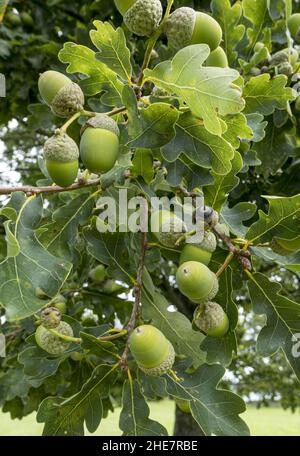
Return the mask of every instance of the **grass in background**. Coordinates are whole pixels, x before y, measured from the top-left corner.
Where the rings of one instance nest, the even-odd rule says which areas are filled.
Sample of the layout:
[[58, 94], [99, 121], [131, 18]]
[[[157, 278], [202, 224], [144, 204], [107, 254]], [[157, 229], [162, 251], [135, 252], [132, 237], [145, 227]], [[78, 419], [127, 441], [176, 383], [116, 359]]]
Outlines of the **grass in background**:
[[[289, 411], [284, 411], [278, 407], [273, 407], [260, 409], [256, 409], [254, 406], [250, 406], [246, 412], [241, 416], [247, 423], [253, 436], [277, 436], [281, 435], [290, 436], [300, 436], [300, 411], [293, 414]], [[0, 413], [0, 436], [37, 436], [42, 434], [43, 424], [36, 423], [35, 418], [35, 413], [21, 420], [10, 420], [9, 414]], [[155, 420], [160, 421], [167, 429], [171, 436], [174, 423], [174, 402], [166, 400], [158, 403], [153, 403], [150, 405], [151, 413], [150, 417]], [[95, 435], [102, 436], [116, 436], [121, 435], [118, 425], [120, 410], [118, 409], [113, 414], [109, 414], [108, 418], [103, 420]]]

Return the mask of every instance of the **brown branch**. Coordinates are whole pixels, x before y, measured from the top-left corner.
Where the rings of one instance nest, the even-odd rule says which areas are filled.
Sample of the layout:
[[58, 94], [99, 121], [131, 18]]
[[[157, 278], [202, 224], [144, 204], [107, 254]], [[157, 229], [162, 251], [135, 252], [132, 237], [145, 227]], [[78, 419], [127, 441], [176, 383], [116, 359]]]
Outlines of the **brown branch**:
[[57, 193], [76, 190], [81, 188], [97, 186], [100, 184], [100, 179], [101, 178], [89, 181], [80, 181], [75, 183], [68, 187], [61, 187], [56, 185], [50, 186], [43, 186], [39, 187], [31, 186], [22, 186], [18, 187], [10, 186], [0, 186], [0, 195], [8, 195], [15, 192], [24, 192], [27, 196], [36, 195], [43, 193]]
[[139, 308], [141, 300], [142, 288], [142, 278], [144, 270], [145, 255], [147, 247], [147, 231], [145, 230], [141, 235], [141, 250], [139, 263], [135, 287], [134, 286], [135, 299], [130, 319], [128, 323], [125, 328], [127, 331], [127, 342], [123, 353], [119, 363], [122, 369], [127, 370], [128, 367], [127, 362], [129, 351], [130, 350], [129, 343], [130, 336], [134, 329], [135, 325], [139, 312]]
[[217, 273], [219, 277], [224, 270], [225, 270], [234, 256], [236, 257], [244, 270], [249, 270], [249, 272], [252, 268], [249, 258], [251, 254], [248, 249], [244, 248], [240, 249], [234, 246], [231, 241], [230, 237], [226, 236], [225, 234], [221, 233], [214, 227], [212, 230], [216, 236], [222, 240], [226, 245], [231, 255], [227, 255], [229, 256], [225, 259], [226, 265], [223, 269], [222, 265], [220, 269]]

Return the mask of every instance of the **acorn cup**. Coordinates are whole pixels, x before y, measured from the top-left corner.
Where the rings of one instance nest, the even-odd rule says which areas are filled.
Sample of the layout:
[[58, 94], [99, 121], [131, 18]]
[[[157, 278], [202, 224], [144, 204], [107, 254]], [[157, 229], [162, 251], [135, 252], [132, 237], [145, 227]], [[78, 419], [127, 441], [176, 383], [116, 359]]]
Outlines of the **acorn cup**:
[[193, 322], [198, 328], [206, 334], [210, 336], [217, 337], [222, 337], [228, 332], [229, 326], [229, 321], [227, 316], [222, 307], [218, 304], [214, 302], [209, 302], [200, 305], [195, 309]]
[[115, 4], [120, 13], [123, 15], [123, 19], [125, 24], [130, 31], [139, 36], [150, 36], [158, 27], [161, 21], [163, 13], [161, 2], [158, 0], [115, 0]]
[[168, 372], [173, 366], [175, 359], [175, 352], [173, 346], [160, 330], [151, 325], [143, 325], [136, 328], [130, 336], [130, 350], [137, 363], [139, 368], [146, 374], [150, 376], [160, 376]]
[[158, 210], [153, 212], [151, 216], [151, 227], [153, 227], [153, 233], [162, 245], [166, 247], [172, 248], [176, 247], [176, 243], [179, 239], [187, 230], [185, 223], [178, 217], [173, 213], [167, 210]]
[[41, 311], [41, 323], [44, 327], [48, 329], [52, 329], [58, 327], [61, 321], [61, 313], [58, 308], [54, 307], [47, 307]]
[[183, 248], [180, 256], [180, 260], [179, 264], [189, 261], [196, 261], [208, 265], [211, 259], [213, 253], [216, 249], [217, 243], [215, 235], [209, 231], [204, 231], [204, 237], [202, 242], [198, 244], [186, 243]]
[[[35, 339], [38, 346], [47, 352], [54, 355], [58, 355], [63, 353], [70, 347], [70, 343], [63, 340], [51, 332], [41, 324], [36, 330], [35, 335]], [[73, 337], [73, 332], [72, 328], [67, 322], [61, 321], [59, 325], [55, 329], [55, 331], [65, 336]]]
[[211, 51], [215, 50], [219, 45], [222, 39], [222, 29], [216, 20], [207, 14], [196, 11], [189, 7], [182, 7], [175, 10], [169, 17], [167, 21], [165, 30], [167, 37], [169, 46], [176, 49], [180, 49], [193, 44], [206, 44], [210, 47]]
[[44, 156], [48, 173], [54, 182], [61, 187], [68, 187], [74, 182], [77, 176], [79, 165], [78, 161], [79, 155], [79, 151], [77, 145], [74, 140], [65, 133], [62, 134], [58, 133], [48, 139], [44, 145]]
[[213, 299], [216, 295], [219, 288], [217, 276], [205, 265], [196, 261], [189, 261], [180, 265], [176, 274], [176, 280], [179, 290], [194, 303], [198, 304]]
[[81, 158], [86, 168], [91, 172], [96, 174], [108, 172], [114, 166], [119, 154], [119, 129], [117, 123], [110, 117], [104, 114], [100, 114], [89, 119], [83, 127], [81, 132], [80, 153]]
[[84, 100], [84, 95], [79, 85], [73, 82], [65, 75], [56, 71], [49, 70], [41, 74], [39, 78], [38, 85], [40, 94], [45, 103], [50, 107], [54, 114], [60, 117], [70, 117], [75, 113], [83, 110]]

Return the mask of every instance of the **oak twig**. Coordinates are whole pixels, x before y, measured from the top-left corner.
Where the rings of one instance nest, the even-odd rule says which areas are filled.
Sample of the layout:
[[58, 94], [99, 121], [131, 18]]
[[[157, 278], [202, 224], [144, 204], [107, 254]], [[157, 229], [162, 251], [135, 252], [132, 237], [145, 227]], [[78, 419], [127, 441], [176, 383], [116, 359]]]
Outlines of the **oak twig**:
[[68, 187], [61, 187], [56, 185], [36, 187], [37, 186], [0, 186], [0, 195], [8, 195], [15, 192], [24, 192], [27, 196], [38, 195], [42, 193], [57, 193], [76, 190], [81, 188], [88, 187], [98, 186], [100, 183], [100, 178], [92, 180], [86, 182], [82, 181], [75, 183]]
[[230, 238], [224, 234], [219, 232], [216, 228], [212, 228], [212, 230], [216, 236], [222, 240], [227, 246], [230, 253], [221, 267], [217, 272], [218, 277], [226, 268], [234, 257], [235, 256], [238, 260], [244, 270], [251, 270], [252, 268], [249, 258], [251, 254], [248, 249], [244, 248], [240, 249], [234, 246]]
[[142, 278], [144, 270], [145, 255], [147, 248], [147, 234], [146, 230], [141, 233], [142, 238], [141, 239], [141, 249], [138, 269], [137, 274], [136, 283], [134, 287], [135, 299], [130, 319], [125, 329], [127, 330], [127, 342], [123, 353], [119, 363], [122, 369], [127, 370], [128, 368], [127, 362], [129, 351], [129, 340], [130, 336], [134, 329], [135, 325], [139, 312], [139, 308], [141, 300], [142, 288]]

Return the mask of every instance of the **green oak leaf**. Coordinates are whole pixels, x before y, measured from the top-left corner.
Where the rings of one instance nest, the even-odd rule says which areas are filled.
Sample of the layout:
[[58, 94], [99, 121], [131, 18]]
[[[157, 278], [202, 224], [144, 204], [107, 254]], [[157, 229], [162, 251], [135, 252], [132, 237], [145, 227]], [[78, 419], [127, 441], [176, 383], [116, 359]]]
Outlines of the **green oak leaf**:
[[93, 193], [84, 192], [62, 205], [52, 213], [52, 221], [48, 224], [43, 226], [45, 229], [39, 238], [42, 243], [49, 252], [67, 260], [72, 261], [76, 257], [75, 244], [78, 233], [78, 228], [87, 223], [94, 207], [94, 202], [95, 198], [100, 192], [99, 190]]
[[159, 423], [149, 418], [150, 410], [141, 391], [139, 383], [135, 380], [126, 380], [123, 387], [122, 406], [119, 423], [120, 428], [123, 432], [123, 436], [167, 436], [168, 434], [166, 429]]
[[212, 168], [213, 172], [220, 175], [224, 175], [230, 172], [231, 168], [231, 161], [234, 155], [234, 149], [230, 143], [223, 137], [213, 135], [204, 127], [203, 122], [196, 118], [190, 113], [182, 114], [176, 124], [176, 135], [174, 139], [162, 148], [162, 154], [165, 159], [170, 162], [175, 162], [182, 153], [193, 163], [204, 168], [208, 169]]
[[218, 385], [226, 370], [222, 366], [215, 364], [212, 365], [204, 364], [191, 374], [187, 374], [184, 370], [176, 369], [177, 374], [182, 380], [181, 382], [175, 381], [173, 377], [167, 374], [167, 390], [171, 396], [190, 402], [191, 413], [194, 418], [205, 435], [230, 436], [249, 435], [249, 430], [245, 422], [238, 416], [245, 411], [245, 405], [242, 399], [238, 396], [230, 391], [218, 388]]
[[166, 103], [156, 103], [146, 108], [142, 108], [139, 112], [132, 111], [128, 125], [128, 137], [124, 138], [126, 146], [132, 148], [157, 148], [163, 146], [173, 139], [175, 132], [174, 126], [178, 119], [179, 113], [175, 107]]
[[[207, 353], [207, 357], [206, 361], [210, 364], [218, 362], [225, 366], [229, 366], [232, 360], [233, 353], [237, 353], [237, 342], [234, 329], [235, 331], [238, 319], [238, 309], [233, 299], [234, 285], [236, 278], [234, 267], [228, 266], [219, 279], [219, 290], [217, 295], [215, 301], [221, 304], [229, 319], [230, 323], [230, 328], [226, 335], [222, 337], [212, 337], [206, 336], [201, 345], [201, 349]], [[221, 267], [226, 257], [225, 251], [217, 252], [213, 256], [209, 267], [215, 272]]]
[[52, 299], [42, 300], [38, 298], [38, 289], [50, 298], [56, 296], [67, 278], [72, 268], [71, 264], [50, 254], [38, 240], [35, 232], [41, 220], [43, 209], [43, 201], [41, 197], [32, 197], [26, 198], [24, 194], [18, 192], [12, 195], [10, 203], [1, 213], [6, 216], [9, 212], [9, 205], [13, 210], [17, 210], [18, 216], [5, 222], [5, 226], [8, 246], [7, 251], [7, 257], [0, 265], [0, 303], [6, 310], [7, 318], [12, 320], [23, 319], [32, 315], [47, 304]]
[[267, 121], [264, 121], [264, 117], [262, 114], [256, 113], [248, 113], [250, 114], [246, 114], [247, 122], [253, 133], [253, 137], [251, 141], [256, 142], [262, 141], [265, 136], [265, 129], [268, 123]]
[[253, 217], [256, 212], [257, 208], [254, 203], [246, 202], [241, 202], [232, 207], [229, 207], [228, 204], [224, 204], [221, 211], [220, 216], [221, 222], [226, 224], [229, 228], [231, 232], [237, 236], [241, 237], [245, 236], [248, 229], [242, 222], [247, 221]]
[[91, 40], [96, 47], [100, 52], [96, 54], [96, 58], [103, 63], [109, 68], [120, 76], [129, 83], [131, 82], [132, 69], [130, 59], [130, 52], [126, 45], [126, 41], [124, 31], [120, 27], [115, 30], [109, 22], [102, 22], [97, 20], [93, 22], [93, 24], [97, 30], [90, 31]]
[[123, 83], [117, 78], [117, 74], [96, 58], [96, 53], [87, 47], [70, 42], [64, 44], [63, 48], [59, 53], [59, 58], [61, 62], [68, 63], [67, 71], [70, 73], [80, 73], [88, 77], [80, 81], [80, 85], [85, 93], [90, 96], [103, 92], [104, 92], [102, 99], [103, 103], [109, 106], [120, 106], [122, 103], [122, 97]]
[[24, 370], [24, 374], [30, 379], [34, 380], [35, 383], [41, 384], [44, 380], [44, 379], [53, 375], [56, 373], [61, 363], [65, 360], [65, 356], [54, 356], [47, 353], [43, 350], [36, 346], [29, 346], [19, 353], [18, 358], [19, 363], [23, 365]]
[[269, 14], [268, 8], [269, 0], [243, 0], [243, 12], [245, 17], [252, 24], [247, 29], [247, 36], [249, 43], [247, 47], [248, 55], [251, 53], [257, 41], [261, 41], [265, 43], [269, 43], [271, 38], [270, 28], [273, 24]]
[[167, 169], [168, 173], [166, 177], [167, 182], [172, 186], [175, 187], [182, 185], [189, 190], [192, 191], [193, 188], [197, 187], [201, 187], [212, 183], [213, 179], [209, 172], [207, 168], [200, 167], [195, 164], [189, 160], [186, 155], [181, 154], [178, 159], [170, 163], [166, 161], [163, 162], [164, 167]]
[[139, 176], [143, 177], [143, 178], [146, 183], [150, 183], [154, 176], [153, 162], [153, 158], [152, 151], [148, 149], [136, 149], [132, 163], [131, 172], [134, 177], [138, 177]]
[[152, 70], [148, 69], [145, 72], [145, 78], [153, 83], [157, 86], [177, 95], [189, 106], [193, 115], [202, 119], [205, 127], [210, 133], [221, 136], [223, 130], [223, 123], [219, 116], [240, 112], [244, 107], [244, 102], [241, 96], [240, 88], [232, 83], [239, 77], [239, 73], [235, 70], [227, 68], [203, 67], [202, 65], [209, 55], [209, 46], [202, 44], [188, 46], [180, 50], [174, 57], [172, 61], [166, 61], [159, 64]]
[[[263, 196], [269, 203], [269, 212], [267, 214], [260, 210], [259, 213], [259, 218], [249, 229], [246, 234], [246, 238], [254, 245], [269, 242], [275, 237], [278, 238], [294, 240], [298, 238], [298, 241], [300, 241], [299, 235], [300, 229], [300, 195], [296, 195], [291, 197]], [[300, 242], [297, 245], [297, 251], [300, 247]]]
[[37, 103], [28, 105], [28, 111], [31, 113], [28, 117], [28, 126], [32, 129], [36, 129], [34, 130], [41, 129], [50, 130], [53, 128], [53, 124], [55, 117], [54, 115], [47, 105], [40, 103]]
[[219, 211], [226, 200], [230, 191], [236, 187], [239, 183], [239, 179], [237, 175], [241, 170], [243, 166], [243, 161], [240, 153], [236, 151], [233, 159], [231, 163], [232, 167], [231, 171], [225, 176], [217, 175], [215, 173], [211, 173], [214, 180], [212, 184], [205, 186], [204, 191], [205, 198], [206, 204], [212, 206], [215, 210]]
[[231, 6], [230, 0], [212, 0], [211, 5], [212, 12], [214, 17], [218, 22], [221, 26], [223, 31], [224, 49], [228, 59], [229, 65], [230, 66], [235, 62], [237, 57], [237, 52], [234, 50], [243, 37], [245, 32], [245, 26], [240, 23], [242, 15], [242, 6], [239, 2]]
[[95, 432], [99, 426], [103, 415], [103, 410], [102, 401], [109, 396], [110, 389], [116, 380], [117, 375], [116, 366], [112, 366], [103, 364], [97, 366], [94, 370], [91, 377], [84, 383], [80, 391], [69, 398], [63, 398], [51, 397], [44, 399], [39, 408], [37, 415], [37, 421], [45, 423], [43, 435], [52, 436], [64, 436], [68, 435], [75, 436], [84, 435], [84, 421], [89, 432]]
[[250, 275], [250, 279], [248, 285], [250, 296], [253, 306], [254, 312], [259, 315], [265, 314], [267, 318], [266, 324], [262, 329], [257, 340], [257, 350], [259, 355], [264, 356], [270, 356], [276, 353], [279, 349], [283, 350], [288, 361], [298, 378], [300, 380], [300, 357], [296, 356], [294, 346], [296, 342], [295, 334], [300, 333], [300, 304], [289, 299], [281, 294], [282, 286], [274, 281], [270, 281], [266, 276], [260, 273], [255, 273]]
[[287, 103], [295, 99], [295, 92], [291, 87], [286, 87], [287, 81], [287, 77], [284, 75], [277, 75], [271, 79], [270, 74], [263, 74], [252, 78], [251, 78], [245, 86], [243, 95], [246, 102], [245, 111], [246, 114], [251, 113], [259, 113], [265, 116], [272, 114], [277, 109], [282, 110], [287, 109]]
[[200, 345], [204, 338], [204, 335], [199, 332], [192, 329], [192, 324], [183, 314], [176, 310], [170, 310], [170, 304], [163, 295], [156, 291], [154, 291], [153, 297], [144, 287], [142, 299], [142, 314], [144, 319], [151, 320], [152, 324], [162, 331], [169, 340], [172, 343], [177, 354], [185, 355], [192, 358], [194, 367], [197, 367], [205, 361], [205, 353], [200, 349]]
[[247, 140], [249, 141], [253, 139], [253, 133], [248, 123], [247, 124], [247, 119], [244, 114], [240, 113], [233, 115], [229, 115], [224, 118], [225, 122], [226, 122], [227, 128], [226, 132], [223, 134], [223, 138], [236, 149], [238, 149], [240, 145], [240, 140]]
[[113, 355], [116, 353], [116, 348], [113, 342], [100, 340], [99, 338], [91, 334], [88, 334], [82, 331], [81, 330], [80, 335], [82, 340], [81, 345], [83, 349], [87, 350], [100, 358], [104, 362], [111, 362], [117, 358]]
[[294, 127], [289, 127], [285, 126], [281, 128], [277, 128], [271, 119], [269, 119], [265, 132], [265, 137], [259, 142], [253, 145], [253, 149], [257, 154], [258, 159], [261, 161], [261, 165], [258, 167], [258, 171], [263, 173], [266, 178], [271, 174], [274, 175], [282, 167], [289, 157], [295, 156], [297, 149], [297, 141]]
[[82, 231], [87, 242], [87, 252], [102, 263], [111, 266], [115, 266], [119, 271], [119, 275], [120, 281], [122, 277], [128, 280], [128, 277], [131, 281], [131, 277], [126, 269], [123, 265], [124, 253], [126, 250], [125, 236], [123, 232], [107, 233], [101, 233], [95, 228], [87, 228]]

